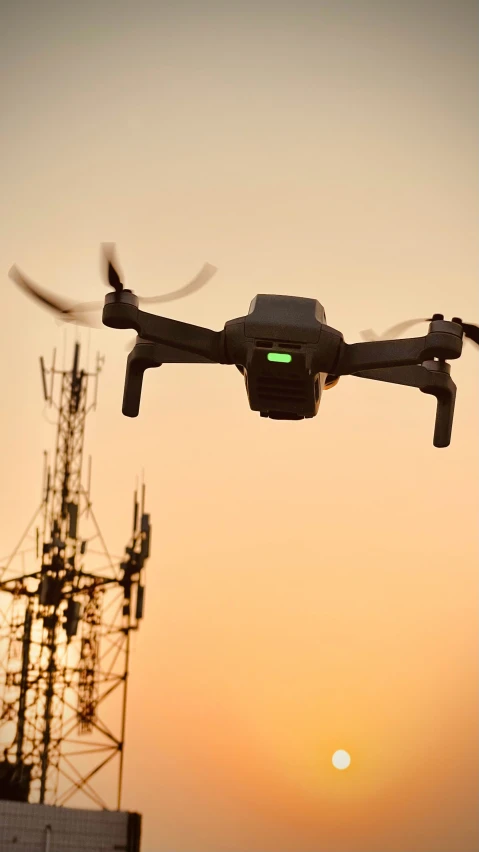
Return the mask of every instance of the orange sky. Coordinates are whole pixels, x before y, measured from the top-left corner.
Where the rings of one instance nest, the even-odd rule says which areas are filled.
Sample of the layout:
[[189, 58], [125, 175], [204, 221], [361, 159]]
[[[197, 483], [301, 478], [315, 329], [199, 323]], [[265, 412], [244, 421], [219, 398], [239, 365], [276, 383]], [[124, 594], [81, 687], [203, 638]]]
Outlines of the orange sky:
[[[113, 552], [122, 552], [130, 527], [131, 488], [143, 467], [154, 528], [145, 623], [135, 640], [127, 737], [125, 807], [144, 813], [144, 852], [471, 852], [478, 847], [478, 355], [469, 344], [452, 371], [459, 390], [452, 444], [447, 450], [433, 449], [434, 402], [417, 391], [346, 378], [325, 397], [317, 419], [298, 423], [268, 421], [250, 411], [239, 372], [225, 367], [173, 366], [146, 375], [140, 418], [131, 421], [120, 415], [128, 333], [102, 329], [80, 339], [106, 355], [98, 411], [88, 421], [87, 450], [93, 454], [93, 497], [98, 518]], [[324, 2], [213, 4], [96, 3], [17, 2], [1, 6], [0, 267], [5, 272], [1, 350], [3, 400], [0, 553], [11, 551], [39, 500], [43, 449], [52, 445], [53, 433], [43, 418], [38, 355], [71, 346], [73, 336], [15, 290], [6, 275], [13, 262], [45, 287], [79, 300], [103, 297], [97, 250], [101, 241], [116, 240], [128, 284], [148, 296], [184, 284], [206, 260], [220, 267], [207, 289], [163, 313], [220, 330], [227, 319], [244, 314], [258, 291], [315, 297], [326, 307], [328, 321], [353, 342], [369, 326], [379, 331], [405, 318], [439, 312], [478, 322], [477, 256], [478, 20], [473, 2]], [[331, 754], [346, 747], [353, 759], [346, 773], [332, 769]]]

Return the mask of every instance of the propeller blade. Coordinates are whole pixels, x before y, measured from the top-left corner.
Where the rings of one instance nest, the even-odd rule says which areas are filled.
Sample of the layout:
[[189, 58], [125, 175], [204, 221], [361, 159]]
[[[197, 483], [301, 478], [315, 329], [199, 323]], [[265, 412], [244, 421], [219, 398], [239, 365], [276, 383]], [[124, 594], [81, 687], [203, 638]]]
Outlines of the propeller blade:
[[72, 307], [72, 311], [76, 312], [84, 312], [97, 311], [103, 309], [104, 305], [104, 301], [100, 302], [96, 301], [96, 302], [88, 302], [75, 303]]
[[387, 329], [383, 334], [378, 335], [371, 329], [361, 332], [361, 336], [365, 341], [393, 339], [415, 325], [423, 322], [427, 322], [430, 320], [423, 318], [416, 319], [405, 321]]
[[29, 279], [14, 265], [11, 268], [8, 273], [11, 280], [30, 297], [46, 306], [55, 312], [62, 315], [68, 315], [71, 311], [73, 303], [69, 300], [65, 300], [39, 287], [36, 283]]
[[217, 268], [211, 264], [205, 263], [199, 273], [189, 283], [174, 291], [155, 297], [139, 297], [140, 302], [146, 304], [150, 304], [173, 301], [184, 297], [197, 291], [206, 285], [211, 279], [217, 271]]
[[124, 286], [121, 280], [116, 257], [116, 249], [114, 243], [103, 243], [101, 247], [103, 260], [106, 261], [106, 275], [109, 285], [118, 293], [124, 289]]
[[376, 341], [380, 339], [378, 335], [372, 329], [368, 329], [361, 332], [360, 333], [360, 337], [361, 337], [363, 341], [368, 342]]
[[462, 323], [463, 328], [465, 336], [474, 343], [479, 346], [479, 326], [472, 324], [466, 323]]
[[[382, 335], [378, 335], [371, 329], [361, 332], [362, 339], [367, 342], [381, 340], [393, 339], [406, 331], [413, 326], [423, 322], [431, 322], [434, 318], [426, 318], [411, 320], [398, 324], [388, 329]], [[458, 319], [457, 322], [462, 326], [465, 337], [475, 344], [479, 346], [479, 326], [473, 324], [465, 323]]]
[[[64, 322], [70, 322], [91, 327], [95, 327], [96, 323], [92, 320], [78, 317], [76, 313], [77, 305], [72, 301], [53, 294], [42, 288], [30, 279], [27, 278], [16, 266], [12, 266], [9, 272], [10, 279], [30, 298], [39, 303], [53, 313]], [[92, 304], [86, 304], [81, 307], [87, 312], [92, 310]]]

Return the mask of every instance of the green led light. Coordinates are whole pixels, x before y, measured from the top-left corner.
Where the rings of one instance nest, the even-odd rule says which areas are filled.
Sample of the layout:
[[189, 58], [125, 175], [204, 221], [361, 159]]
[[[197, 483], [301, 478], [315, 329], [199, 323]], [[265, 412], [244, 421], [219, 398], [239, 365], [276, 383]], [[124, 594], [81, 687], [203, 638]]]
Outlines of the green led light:
[[272, 362], [289, 363], [292, 361], [292, 357], [290, 354], [284, 353], [272, 352], [267, 353], [267, 359]]

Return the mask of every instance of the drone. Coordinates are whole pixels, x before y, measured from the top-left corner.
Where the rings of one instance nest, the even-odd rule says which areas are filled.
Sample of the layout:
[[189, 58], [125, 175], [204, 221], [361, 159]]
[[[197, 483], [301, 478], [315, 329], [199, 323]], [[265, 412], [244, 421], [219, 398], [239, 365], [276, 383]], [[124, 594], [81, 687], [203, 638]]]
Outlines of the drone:
[[[252, 301], [247, 315], [227, 321], [221, 332], [149, 313], [140, 309], [140, 304], [170, 301], [189, 295], [204, 286], [218, 270], [206, 263], [196, 278], [180, 289], [157, 297], [140, 298], [124, 286], [114, 254], [114, 244], [103, 244], [106, 279], [113, 291], [106, 295], [103, 303], [69, 303], [41, 289], [12, 266], [10, 276], [24, 291], [66, 321], [88, 325], [85, 314], [102, 306], [102, 324], [110, 328], [135, 330], [137, 334], [136, 342], [128, 355], [122, 409], [124, 415], [133, 419], [139, 415], [144, 372], [148, 369], [171, 363], [196, 363], [234, 365], [243, 375], [250, 408], [262, 417], [274, 420], [302, 420], [317, 416], [323, 392], [336, 386], [343, 375], [413, 387], [436, 398], [436, 411], [433, 445], [439, 448], [450, 445], [457, 387], [451, 378], [449, 361], [461, 357], [464, 337], [479, 346], [479, 326], [463, 322], [458, 316], [447, 321], [441, 313], [424, 320], [412, 320], [393, 327], [381, 336], [364, 331], [362, 342], [347, 344], [341, 332], [327, 324], [324, 308], [316, 299], [259, 293]], [[417, 322], [429, 322], [426, 336], [403, 339], [389, 339], [391, 335], [402, 333]]]

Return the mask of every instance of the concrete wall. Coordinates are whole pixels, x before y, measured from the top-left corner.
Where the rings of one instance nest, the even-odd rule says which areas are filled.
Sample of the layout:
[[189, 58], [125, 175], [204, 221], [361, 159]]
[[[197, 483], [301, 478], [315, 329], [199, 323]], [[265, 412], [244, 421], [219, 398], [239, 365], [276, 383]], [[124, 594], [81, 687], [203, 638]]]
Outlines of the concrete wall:
[[139, 852], [141, 816], [124, 812], [97, 811], [55, 807], [17, 802], [0, 801], [0, 852]]

